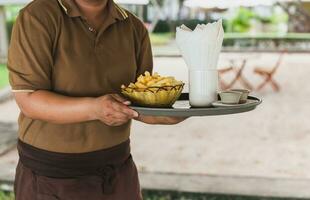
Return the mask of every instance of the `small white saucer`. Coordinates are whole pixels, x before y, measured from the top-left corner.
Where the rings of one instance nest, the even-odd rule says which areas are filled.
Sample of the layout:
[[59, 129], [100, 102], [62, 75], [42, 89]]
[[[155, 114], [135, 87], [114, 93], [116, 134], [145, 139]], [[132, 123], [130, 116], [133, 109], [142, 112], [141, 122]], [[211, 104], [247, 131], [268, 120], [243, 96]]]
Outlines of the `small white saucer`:
[[214, 107], [241, 107], [251, 104], [255, 102], [255, 100], [249, 99], [248, 98], [247, 102], [238, 104], [229, 104], [223, 103], [220, 101], [213, 102], [212, 105]]

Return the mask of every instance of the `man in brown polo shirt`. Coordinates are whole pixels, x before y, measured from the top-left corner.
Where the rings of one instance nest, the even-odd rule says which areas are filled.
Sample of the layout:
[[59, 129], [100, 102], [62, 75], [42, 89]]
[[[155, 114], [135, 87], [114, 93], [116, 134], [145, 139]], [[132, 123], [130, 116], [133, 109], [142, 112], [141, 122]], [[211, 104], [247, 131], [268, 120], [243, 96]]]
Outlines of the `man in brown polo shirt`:
[[152, 71], [152, 53], [148, 33], [142, 22], [133, 15], [116, 4], [111, 0], [35, 0], [21, 10], [13, 30], [9, 52], [8, 67], [10, 74], [10, 82], [17, 102], [21, 110], [19, 121], [19, 147], [20, 161], [16, 172], [15, 191], [17, 200], [82, 199], [97, 200], [101, 199], [134, 200], [141, 199], [139, 184], [136, 168], [130, 156], [129, 140], [131, 119], [135, 119], [150, 124], [175, 124], [184, 120], [177, 118], [140, 116], [128, 107], [130, 103], [119, 96], [121, 85], [134, 82], [137, 76], [147, 71]]

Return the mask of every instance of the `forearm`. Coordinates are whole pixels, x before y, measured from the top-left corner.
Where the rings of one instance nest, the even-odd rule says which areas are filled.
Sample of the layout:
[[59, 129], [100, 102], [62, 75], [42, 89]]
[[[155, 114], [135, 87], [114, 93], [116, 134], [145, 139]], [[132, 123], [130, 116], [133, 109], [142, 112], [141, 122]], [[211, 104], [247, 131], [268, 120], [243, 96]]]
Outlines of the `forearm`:
[[78, 123], [88, 121], [95, 120], [95, 111], [94, 104], [95, 98], [81, 98], [69, 97], [57, 94], [49, 91], [40, 90], [32, 93], [16, 93], [15, 97], [21, 110], [26, 116], [31, 118], [50, 122], [58, 124]]

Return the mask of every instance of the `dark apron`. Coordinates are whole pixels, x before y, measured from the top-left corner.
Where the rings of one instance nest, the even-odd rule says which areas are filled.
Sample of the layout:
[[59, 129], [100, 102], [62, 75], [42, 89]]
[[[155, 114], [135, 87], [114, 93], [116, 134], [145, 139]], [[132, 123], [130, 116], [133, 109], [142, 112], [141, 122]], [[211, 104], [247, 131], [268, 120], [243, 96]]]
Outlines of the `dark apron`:
[[137, 200], [142, 199], [140, 189], [136, 167], [135, 166], [130, 153], [130, 143], [129, 140], [121, 144], [111, 148], [103, 150], [87, 153], [78, 153], [72, 154], [51, 152], [36, 148], [21, 141], [18, 141], [18, 149], [20, 160], [16, 171], [15, 188], [16, 200], [68, 200], [78, 200], [82, 199], [97, 200], [97, 199], [108, 200], [113, 199], [118, 200]]

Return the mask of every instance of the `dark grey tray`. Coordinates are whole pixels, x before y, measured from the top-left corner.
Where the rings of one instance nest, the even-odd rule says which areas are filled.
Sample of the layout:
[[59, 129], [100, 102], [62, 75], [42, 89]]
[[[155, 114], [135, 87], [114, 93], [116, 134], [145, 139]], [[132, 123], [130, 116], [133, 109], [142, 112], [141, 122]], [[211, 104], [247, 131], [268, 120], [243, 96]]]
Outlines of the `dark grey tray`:
[[200, 108], [190, 107], [189, 102], [189, 94], [187, 93], [182, 93], [182, 94], [178, 100], [173, 106], [172, 108], [152, 108], [135, 106], [131, 106], [131, 108], [135, 110], [140, 114], [144, 115], [159, 116], [175, 116], [179, 117], [202, 116], [224, 115], [233, 114], [234, 114], [246, 112], [253, 110], [260, 104], [262, 103], [262, 100], [258, 98], [253, 96], [249, 96], [248, 99], [251, 100], [250, 103], [242, 104], [232, 107], [212, 107]]

